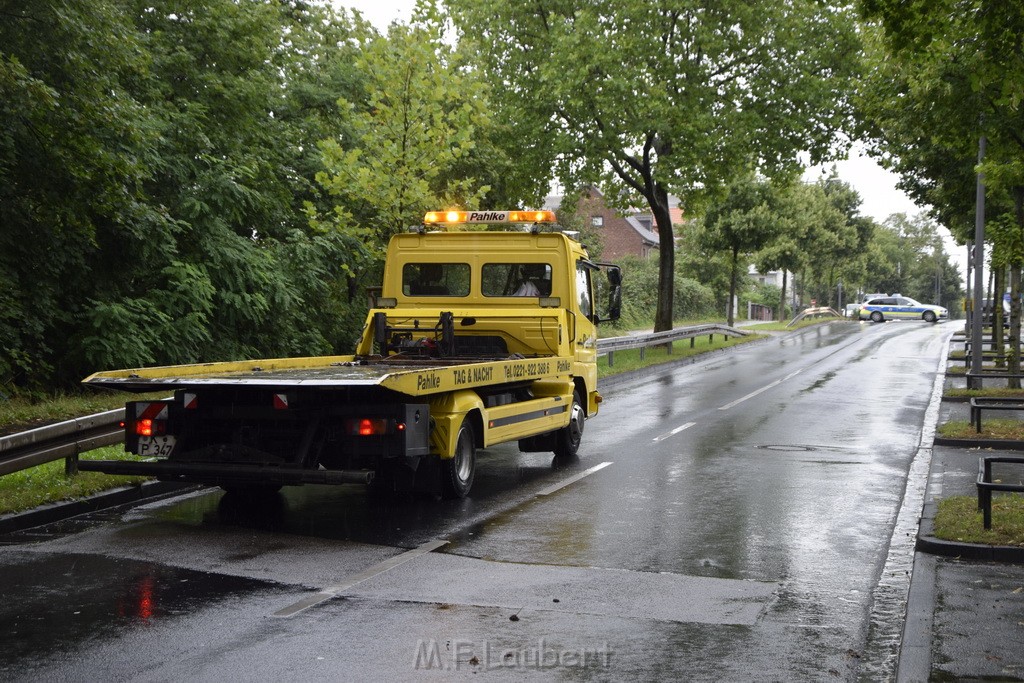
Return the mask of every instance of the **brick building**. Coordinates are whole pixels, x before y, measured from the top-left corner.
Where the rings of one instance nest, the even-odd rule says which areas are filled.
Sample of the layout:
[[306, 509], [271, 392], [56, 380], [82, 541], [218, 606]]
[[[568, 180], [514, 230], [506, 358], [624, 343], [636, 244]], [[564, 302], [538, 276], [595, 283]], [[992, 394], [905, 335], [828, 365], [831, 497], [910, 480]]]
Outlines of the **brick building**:
[[[604, 196], [597, 188], [591, 187], [577, 199], [576, 213], [596, 232], [600, 234], [603, 244], [602, 259], [614, 260], [626, 255], [632, 255], [647, 258], [658, 249], [659, 238], [652, 214], [648, 211], [630, 212], [624, 215], [609, 207], [605, 201]], [[546, 198], [544, 209], [557, 210], [561, 209], [563, 196], [553, 195]], [[671, 198], [672, 221], [682, 220], [682, 213], [675, 198]]]

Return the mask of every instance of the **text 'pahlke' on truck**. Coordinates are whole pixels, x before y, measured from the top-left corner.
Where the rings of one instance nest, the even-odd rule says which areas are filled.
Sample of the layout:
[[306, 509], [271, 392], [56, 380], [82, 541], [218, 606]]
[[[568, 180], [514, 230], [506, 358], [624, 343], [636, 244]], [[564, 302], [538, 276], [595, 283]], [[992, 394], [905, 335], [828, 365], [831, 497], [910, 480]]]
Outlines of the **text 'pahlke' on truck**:
[[[172, 399], [128, 402], [125, 413], [125, 450], [141, 457], [134, 461], [82, 461], [79, 469], [123, 475], [151, 475], [161, 480], [204, 483], [242, 492], [277, 491], [282, 485], [372, 483], [386, 490], [430, 492], [452, 498], [465, 497], [473, 484], [477, 449], [515, 440], [523, 452], [553, 452], [557, 458], [575, 457], [587, 418], [597, 413], [601, 398], [597, 388], [597, 323], [618, 318], [621, 298], [621, 269], [592, 261], [583, 245], [567, 233], [539, 229], [555, 220], [553, 212], [482, 211], [427, 213], [423, 227], [393, 237], [389, 243], [383, 281], [353, 355], [214, 363], [99, 372], [83, 380], [88, 385], [140, 393], [174, 389]], [[490, 231], [475, 223], [505, 223], [505, 231]]]

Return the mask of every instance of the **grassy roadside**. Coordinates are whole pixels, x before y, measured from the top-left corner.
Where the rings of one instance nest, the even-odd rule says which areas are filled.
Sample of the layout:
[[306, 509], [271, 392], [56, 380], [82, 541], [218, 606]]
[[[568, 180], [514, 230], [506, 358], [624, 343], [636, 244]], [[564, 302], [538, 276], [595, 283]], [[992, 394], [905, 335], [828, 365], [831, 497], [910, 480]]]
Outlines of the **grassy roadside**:
[[690, 339], [673, 342], [670, 346], [664, 345], [645, 349], [641, 359], [641, 349], [616, 351], [613, 358], [614, 364], [609, 366], [609, 356], [601, 356], [598, 360], [598, 377], [602, 378], [643, 368], [671, 362], [725, 348], [731, 347], [750, 342], [763, 337], [763, 335], [755, 334], [749, 336], [725, 338], [718, 334], [711, 342], [706, 336], [693, 339], [693, 346]]
[[[1024, 496], [1016, 494], [997, 494], [993, 496], [992, 529], [984, 530], [982, 515], [977, 508], [977, 496], [952, 496], [939, 501], [939, 509], [934, 524], [935, 537], [945, 540], [983, 544], [1018, 546], [1024, 546]], [[1011, 419], [984, 420], [982, 432], [978, 433], [969, 421], [951, 421], [938, 426], [937, 435], [947, 438], [974, 440], [982, 439], [995, 440], [1024, 440], [1024, 422]]]
[[[753, 333], [744, 337], [732, 337], [726, 338], [721, 335], [714, 335], [714, 339], [710, 341], [707, 336], [696, 337], [692, 340], [681, 340], [673, 343], [670, 351], [667, 345], [645, 349], [642, 360], [640, 349], [614, 352], [614, 365], [609, 366], [607, 356], [603, 356], [598, 359], [598, 376], [601, 378], [673, 361], [754, 341], [770, 333], [783, 333], [830, 322], [857, 322], [834, 318], [815, 318], [803, 320], [792, 326], [779, 322], [758, 323], [745, 326], [744, 330]], [[677, 323], [677, 327], [700, 324], [692, 321]]]
[[[32, 508], [46, 503], [80, 498], [105, 490], [145, 481], [143, 477], [125, 477], [83, 472], [71, 477], [65, 477], [63, 459], [27, 470], [0, 477], [0, 515]], [[16, 399], [0, 400], [0, 435], [18, 432], [55, 422], [122, 407], [128, 399], [163, 398], [167, 392], [134, 396], [116, 391], [90, 394], [58, 396], [46, 401], [29, 401]], [[606, 357], [600, 358], [598, 364], [599, 377], [605, 377], [749, 342], [762, 337], [762, 332], [786, 331], [830, 321], [820, 319], [803, 322], [791, 328], [779, 323], [758, 324], [745, 328], [756, 334], [726, 339], [717, 334], [710, 343], [707, 336], [696, 338], [691, 349], [689, 340], [674, 342], [671, 353], [664, 346], [647, 349], [641, 361], [639, 350], [616, 351], [613, 366], [609, 367]], [[121, 446], [111, 446], [80, 455], [80, 459], [125, 459], [134, 457], [123, 452]], [[679, 325], [690, 325], [699, 323], [687, 322]]]
[[1024, 494], [994, 494], [992, 501], [992, 529], [984, 530], [982, 514], [977, 508], [977, 498], [972, 496], [958, 496], [941, 499], [934, 523], [934, 532], [936, 537], [951, 541], [993, 545], [1024, 546]]
[[[0, 477], [0, 515], [23, 511], [48, 503], [83, 498], [105, 490], [141, 483], [148, 479], [143, 477], [112, 476], [93, 472], [82, 472], [70, 477], [65, 475], [65, 465], [62, 459]], [[126, 400], [167, 397], [168, 391], [157, 393], [134, 395], [118, 392], [90, 392], [74, 395], [59, 395], [43, 401], [33, 401], [15, 398], [0, 401], [0, 435], [11, 434], [66, 420], [124, 407]], [[125, 453], [120, 444], [94, 450], [80, 455], [80, 460], [99, 459], [128, 459], [136, 456]]]
[[[950, 541], [992, 545], [1024, 546], [1024, 495], [1002, 493], [994, 495], [992, 502], [992, 528], [984, 530], [982, 514], [977, 508], [977, 496], [953, 496], [940, 500], [934, 524], [934, 533], [937, 538]], [[974, 440], [1024, 440], [1024, 422], [1011, 419], [986, 419], [979, 434], [969, 421], [955, 420], [938, 425], [937, 434], [943, 438]], [[991, 387], [983, 389], [946, 388], [943, 398], [1000, 397], [1024, 397], [1024, 390], [1005, 387]], [[950, 365], [946, 370], [946, 376], [964, 376], [967, 368], [963, 365]], [[963, 351], [951, 351], [948, 360], [962, 363], [965, 355]]]
[[[0, 477], [0, 514], [6, 514], [30, 509], [46, 503], [83, 498], [105, 490], [145, 482], [147, 478], [137, 477], [112, 476], [94, 472], [82, 472], [70, 477], [65, 475], [63, 459]], [[80, 460], [95, 459], [126, 459], [135, 457], [125, 453], [120, 444], [95, 450], [80, 456]]]
[[[124, 407], [130, 394], [119, 392], [93, 392], [74, 395], [58, 395], [43, 401], [33, 401], [15, 398], [6, 400], [0, 400], [0, 435], [4, 435], [28, 430], [48, 424]], [[158, 393], [138, 395], [140, 400], [167, 397], [168, 391]]]
[[983, 439], [995, 439], [1024, 441], [1024, 422], [1012, 419], [984, 419], [982, 425], [982, 430], [979, 434], [969, 421], [949, 421], [938, 426], [937, 431], [938, 435], [945, 438], [974, 440]]

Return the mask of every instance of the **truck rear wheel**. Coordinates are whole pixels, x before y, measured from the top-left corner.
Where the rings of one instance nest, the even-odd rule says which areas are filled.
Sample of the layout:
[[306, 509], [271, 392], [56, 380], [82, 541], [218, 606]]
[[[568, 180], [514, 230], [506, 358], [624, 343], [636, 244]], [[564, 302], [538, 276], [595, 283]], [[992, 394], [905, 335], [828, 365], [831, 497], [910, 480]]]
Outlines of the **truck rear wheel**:
[[570, 411], [570, 417], [568, 425], [557, 432], [554, 453], [556, 457], [564, 459], [571, 459], [576, 457], [581, 442], [586, 415], [578, 392], [574, 391], [572, 405]]
[[473, 430], [468, 418], [460, 425], [454, 457], [441, 460], [442, 496], [446, 499], [466, 498], [472, 485], [475, 473], [475, 439]]

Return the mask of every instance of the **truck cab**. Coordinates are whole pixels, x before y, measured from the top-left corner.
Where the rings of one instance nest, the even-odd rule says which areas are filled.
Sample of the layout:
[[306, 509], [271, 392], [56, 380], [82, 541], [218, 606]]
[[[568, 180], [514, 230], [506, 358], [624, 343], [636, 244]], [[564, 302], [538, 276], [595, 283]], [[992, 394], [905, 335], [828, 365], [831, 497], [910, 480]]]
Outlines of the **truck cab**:
[[[563, 232], [425, 232], [396, 235], [389, 244], [386, 269], [381, 292], [356, 351], [357, 357], [443, 355], [465, 358], [546, 357], [572, 358], [572, 375], [578, 379], [580, 395], [586, 398], [588, 416], [598, 411], [598, 395], [596, 387], [597, 323], [618, 318], [621, 275], [617, 266], [590, 261], [584, 246]], [[441, 319], [444, 312], [452, 313], [451, 348], [438, 349], [437, 343], [445, 343], [434, 335], [432, 321]], [[595, 303], [598, 291], [606, 292], [606, 305], [599, 311]], [[390, 325], [385, 333], [381, 325]]]

